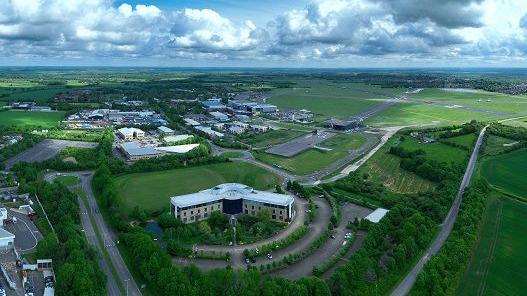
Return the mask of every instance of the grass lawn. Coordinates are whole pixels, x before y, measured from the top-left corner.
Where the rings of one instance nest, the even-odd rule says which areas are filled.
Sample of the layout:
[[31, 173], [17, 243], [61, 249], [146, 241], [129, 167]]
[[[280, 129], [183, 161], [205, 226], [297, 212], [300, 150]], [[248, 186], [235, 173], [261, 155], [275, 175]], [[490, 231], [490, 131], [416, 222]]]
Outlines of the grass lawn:
[[270, 189], [279, 183], [279, 178], [262, 168], [243, 162], [228, 162], [173, 170], [144, 173], [130, 174], [121, 176], [116, 179], [116, 184], [119, 191], [119, 195], [128, 209], [133, 209], [136, 205], [147, 211], [160, 211], [169, 209], [169, 197], [177, 195], [192, 193], [201, 190], [210, 188], [221, 183], [236, 182], [242, 183], [260, 190]]
[[278, 130], [272, 130], [261, 134], [253, 135], [246, 137], [241, 137], [240, 140], [243, 143], [250, 145], [254, 148], [261, 148], [270, 146], [286, 142], [300, 136], [305, 133], [300, 131], [295, 130], [282, 129]]
[[283, 109], [306, 109], [321, 115], [325, 118], [330, 117], [347, 118], [371, 108], [381, 103], [390, 97], [399, 95], [405, 90], [393, 88], [386, 88], [358, 83], [330, 84], [307, 85], [300, 87], [273, 90], [269, 103], [274, 104]]
[[479, 121], [486, 120], [493, 120], [518, 116], [527, 115], [527, 98], [523, 96], [516, 96], [480, 91], [473, 92], [435, 89], [425, 89], [420, 93], [412, 97], [406, 102], [400, 103], [366, 120], [367, 124], [378, 126], [421, 124], [425, 124], [434, 123], [442, 125], [467, 122], [474, 119]]
[[225, 152], [220, 155], [227, 158], [239, 158], [243, 157], [243, 153], [242, 152], [228, 151], [230, 152]]
[[0, 126], [35, 127], [39, 127], [48, 128], [57, 126], [59, 121], [60, 121], [64, 118], [65, 112], [40, 112], [18, 111], [7, 111], [5, 112], [0, 112]]
[[457, 295], [522, 295], [527, 289], [527, 273], [524, 269], [527, 265], [527, 235], [527, 223], [527, 204], [506, 197], [492, 196], [488, 204], [478, 242], [473, 252], [471, 261], [461, 281], [457, 291]]
[[488, 182], [504, 191], [521, 197], [527, 197], [527, 148], [486, 158], [484, 158], [481, 164], [480, 173]]
[[400, 193], [411, 193], [422, 192], [431, 190], [435, 187], [434, 183], [423, 178], [413, 173], [400, 168], [400, 158], [394, 155], [388, 153], [389, 148], [393, 145], [396, 139], [392, 138], [385, 146], [378, 151], [359, 169], [359, 174], [368, 173], [373, 181], [382, 182], [389, 190]]
[[300, 175], [308, 174], [325, 168], [331, 164], [345, 157], [349, 152], [349, 150], [356, 149], [363, 145], [365, 140], [362, 136], [354, 134], [350, 135], [343, 134], [339, 134], [319, 144], [318, 146], [333, 149], [330, 151], [323, 151], [316, 149], [309, 149], [297, 155], [288, 158], [270, 154], [263, 152], [255, 152], [254, 154], [257, 159], [268, 164], [278, 166], [284, 169]]
[[448, 138], [447, 137], [446, 141], [462, 145], [468, 148], [472, 148], [474, 146], [474, 142], [477, 137], [476, 134], [472, 133], [470, 134], [459, 136]]
[[489, 135], [487, 138], [484, 150], [485, 155], [495, 155], [501, 153], [509, 144], [517, 142], [515, 140], [493, 135]]
[[55, 180], [56, 182], [61, 183], [66, 186], [70, 186], [74, 185], [79, 184], [80, 180], [78, 177], [74, 176], [62, 176], [55, 178]]
[[405, 137], [404, 141], [400, 142], [399, 146], [411, 151], [421, 149], [425, 151], [427, 158], [441, 162], [445, 162], [464, 163], [469, 153], [468, 151], [437, 142], [431, 143], [419, 143], [418, 140], [412, 137]]

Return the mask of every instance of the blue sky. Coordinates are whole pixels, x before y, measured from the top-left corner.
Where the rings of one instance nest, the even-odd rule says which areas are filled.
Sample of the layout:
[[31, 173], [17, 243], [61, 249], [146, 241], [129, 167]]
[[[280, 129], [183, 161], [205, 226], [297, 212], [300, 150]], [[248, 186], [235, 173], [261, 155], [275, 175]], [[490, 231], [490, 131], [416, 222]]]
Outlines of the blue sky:
[[16, 65], [173, 66], [272, 67], [527, 67], [527, 1], [507, 0], [312, 0], [281, 1], [187, 0], [180, 1], [157, 0], [3, 0], [0, 5], [0, 65]]

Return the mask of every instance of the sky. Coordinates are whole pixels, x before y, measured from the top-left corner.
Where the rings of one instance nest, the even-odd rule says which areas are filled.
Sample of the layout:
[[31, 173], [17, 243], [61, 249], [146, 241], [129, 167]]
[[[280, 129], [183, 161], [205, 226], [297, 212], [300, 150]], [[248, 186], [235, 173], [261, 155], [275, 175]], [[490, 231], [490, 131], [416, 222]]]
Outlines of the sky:
[[301, 0], [295, 1], [273, 0], [259, 1], [211, 0], [0, 0], [0, 66], [143, 66], [166, 67], [277, 67], [297, 68], [412, 67], [527, 67], [527, 1], [521, 0]]

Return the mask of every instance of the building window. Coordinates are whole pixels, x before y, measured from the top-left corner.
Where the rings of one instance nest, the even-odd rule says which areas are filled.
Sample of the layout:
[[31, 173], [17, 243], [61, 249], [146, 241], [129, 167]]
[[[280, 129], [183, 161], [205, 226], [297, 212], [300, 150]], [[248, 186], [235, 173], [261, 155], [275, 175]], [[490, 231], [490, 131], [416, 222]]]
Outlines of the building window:
[[187, 218], [183, 218], [183, 222], [187, 222]]
[[193, 215], [195, 213], [191, 210], [190, 214]]
[[280, 216], [280, 220], [283, 220], [283, 216]]
[[246, 214], [248, 214], [248, 210], [246, 208], [245, 213]]
[[272, 213], [275, 214], [276, 210], [274, 209], [273, 208]]
[[204, 211], [207, 212], [208, 208], [204, 208]]
[[254, 210], [250, 212], [252, 213], [250, 214], [255, 215], [255, 211]]
[[208, 217], [208, 213], [204, 213], [204, 216], [205, 218]]
[[276, 215], [272, 215], [272, 219], [276, 219]]
[[252, 207], [253, 211], [255, 207], [254, 206], [253, 204]]
[[199, 210], [198, 208], [197, 213], [200, 213], [200, 209]]

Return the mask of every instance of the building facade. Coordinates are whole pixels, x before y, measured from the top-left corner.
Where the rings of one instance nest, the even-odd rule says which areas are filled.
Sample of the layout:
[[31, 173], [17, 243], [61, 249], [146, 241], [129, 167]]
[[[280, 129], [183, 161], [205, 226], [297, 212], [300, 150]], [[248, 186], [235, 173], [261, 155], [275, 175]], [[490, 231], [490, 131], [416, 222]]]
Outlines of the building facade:
[[247, 215], [256, 216], [260, 211], [267, 210], [270, 214], [272, 220], [283, 222], [290, 222], [293, 218], [295, 214], [294, 198], [292, 196], [256, 190], [246, 185], [235, 183], [225, 183], [206, 190], [190, 194], [171, 197], [171, 214], [184, 223], [190, 223], [203, 220], [208, 218], [212, 212], [219, 211], [225, 214], [232, 215]]

